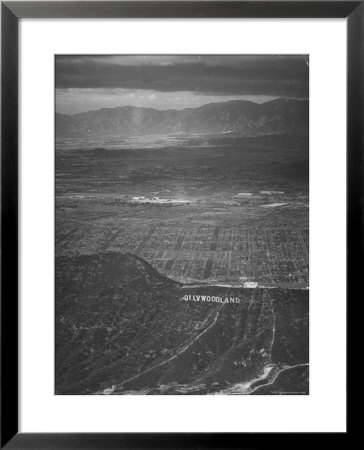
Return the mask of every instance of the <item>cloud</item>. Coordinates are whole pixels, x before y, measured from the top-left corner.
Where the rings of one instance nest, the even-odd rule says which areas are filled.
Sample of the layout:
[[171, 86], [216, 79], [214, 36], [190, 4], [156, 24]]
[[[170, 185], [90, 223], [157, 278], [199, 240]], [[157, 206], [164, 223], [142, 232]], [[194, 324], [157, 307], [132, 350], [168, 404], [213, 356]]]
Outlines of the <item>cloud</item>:
[[60, 89], [76, 88], [81, 89], [130, 89], [163, 92], [189, 91], [204, 95], [258, 95], [303, 98], [308, 98], [308, 75], [309, 71], [307, 55], [247, 55], [243, 56], [235, 55], [183, 55], [179, 56], [169, 55], [155, 56], [151, 55], [139, 56], [98, 55], [82, 56], [56, 56], [56, 87]]

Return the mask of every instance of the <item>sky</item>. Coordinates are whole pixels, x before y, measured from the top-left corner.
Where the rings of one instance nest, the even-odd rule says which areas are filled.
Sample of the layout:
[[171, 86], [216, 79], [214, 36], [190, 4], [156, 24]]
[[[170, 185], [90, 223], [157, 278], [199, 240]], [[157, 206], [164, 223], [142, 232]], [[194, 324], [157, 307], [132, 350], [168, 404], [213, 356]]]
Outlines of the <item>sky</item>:
[[161, 110], [197, 107], [209, 103], [240, 99], [261, 103], [278, 98], [308, 99], [309, 68], [308, 55], [170, 55], [134, 55], [117, 56], [111, 55], [57, 55], [55, 62], [56, 96], [56, 111], [65, 114], [73, 114], [103, 108], [112, 108], [124, 106], [136, 106], [153, 108]]

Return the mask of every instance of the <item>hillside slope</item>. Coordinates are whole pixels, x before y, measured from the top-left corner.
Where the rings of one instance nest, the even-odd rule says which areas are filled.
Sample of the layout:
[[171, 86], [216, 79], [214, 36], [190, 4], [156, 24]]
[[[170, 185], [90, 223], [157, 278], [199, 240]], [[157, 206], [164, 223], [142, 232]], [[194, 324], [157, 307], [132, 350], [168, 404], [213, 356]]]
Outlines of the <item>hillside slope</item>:
[[[97, 393], [126, 394], [130, 393], [151, 394], [197, 394], [216, 393], [259, 394], [287, 392], [308, 393], [308, 291], [272, 289], [235, 289], [211, 287], [188, 288], [162, 276], [141, 259], [131, 255], [109, 254], [56, 258], [56, 394], [93, 394]], [[239, 298], [239, 303], [202, 302], [180, 300], [185, 295], [201, 295]]]

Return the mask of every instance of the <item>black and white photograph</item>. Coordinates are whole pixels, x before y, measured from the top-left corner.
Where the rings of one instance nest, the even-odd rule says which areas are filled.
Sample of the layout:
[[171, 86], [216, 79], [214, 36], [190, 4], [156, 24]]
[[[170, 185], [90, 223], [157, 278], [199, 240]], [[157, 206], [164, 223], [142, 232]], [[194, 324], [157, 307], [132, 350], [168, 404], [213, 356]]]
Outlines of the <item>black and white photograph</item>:
[[55, 55], [55, 395], [309, 395], [309, 55], [108, 55]]

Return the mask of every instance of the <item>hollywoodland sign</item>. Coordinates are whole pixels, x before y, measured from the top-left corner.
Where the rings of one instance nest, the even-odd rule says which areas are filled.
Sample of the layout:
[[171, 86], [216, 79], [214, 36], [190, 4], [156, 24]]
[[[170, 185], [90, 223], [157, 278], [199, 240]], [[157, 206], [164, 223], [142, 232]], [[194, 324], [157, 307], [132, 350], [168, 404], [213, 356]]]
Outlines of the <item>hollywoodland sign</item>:
[[236, 304], [240, 303], [240, 299], [237, 297], [224, 297], [207, 295], [199, 295], [196, 294], [192, 295], [185, 295], [179, 300], [184, 301], [205, 302], [225, 303], [232, 303]]

